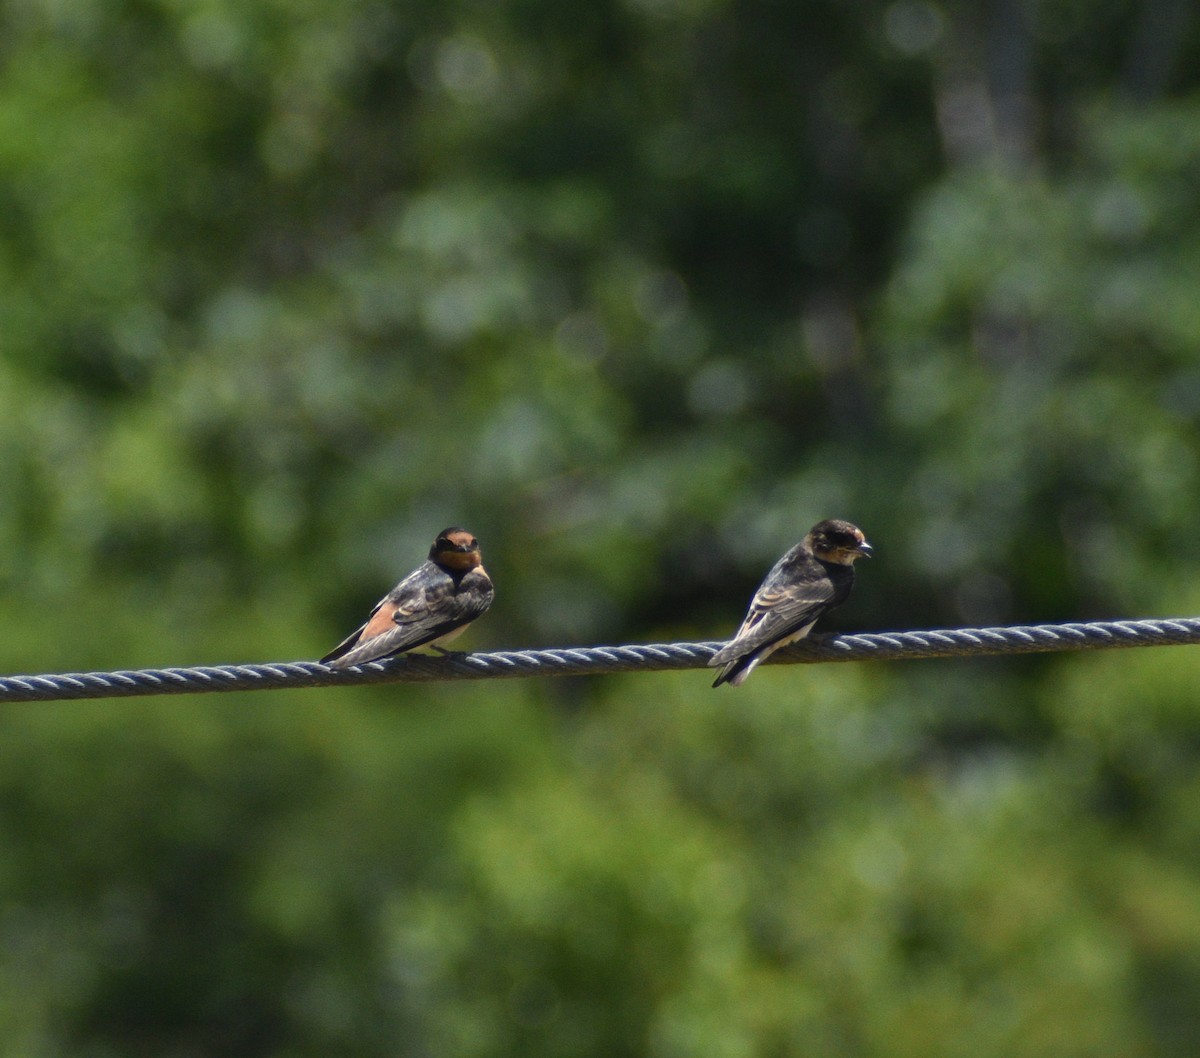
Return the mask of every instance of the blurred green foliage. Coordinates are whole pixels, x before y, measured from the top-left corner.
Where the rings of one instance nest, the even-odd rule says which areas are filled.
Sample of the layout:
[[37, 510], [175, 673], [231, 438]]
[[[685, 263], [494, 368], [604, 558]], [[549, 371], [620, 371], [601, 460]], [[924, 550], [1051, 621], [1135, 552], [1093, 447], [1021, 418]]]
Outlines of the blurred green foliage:
[[[319, 656], [453, 522], [478, 533], [499, 592], [471, 647], [727, 635], [762, 572], [819, 517], [845, 516], [864, 526], [878, 552], [831, 628], [874, 628], [1200, 612], [1200, 105], [1196, 14], [1173, 0], [965, 4], [736, 0], [167, 2], [10, 0], [0, 11], [0, 602], [6, 670], [34, 672]], [[1101, 656], [765, 669], [737, 693], [710, 693], [703, 673], [7, 707], [0, 725], [0, 1055], [479, 1056], [1186, 1056], [1200, 1049], [1200, 812], [1196, 811], [1200, 662], [1177, 648]]]

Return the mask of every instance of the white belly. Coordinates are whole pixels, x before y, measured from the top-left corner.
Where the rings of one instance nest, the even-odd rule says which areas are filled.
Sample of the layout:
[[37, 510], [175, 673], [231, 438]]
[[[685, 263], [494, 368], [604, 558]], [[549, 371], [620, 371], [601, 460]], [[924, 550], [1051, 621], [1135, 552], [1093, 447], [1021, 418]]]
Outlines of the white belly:
[[463, 625], [439, 637], [422, 645], [429, 648], [443, 645], [452, 641], [457, 638], [466, 631], [467, 625]]

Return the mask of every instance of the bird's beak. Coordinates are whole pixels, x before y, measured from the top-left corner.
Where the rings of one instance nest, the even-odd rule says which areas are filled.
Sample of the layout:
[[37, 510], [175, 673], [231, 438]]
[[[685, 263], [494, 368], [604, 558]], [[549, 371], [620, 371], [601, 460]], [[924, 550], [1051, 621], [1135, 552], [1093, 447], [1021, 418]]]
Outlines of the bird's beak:
[[859, 543], [857, 550], [864, 557], [871, 557], [873, 550], [872, 546], [864, 540], [860, 545]]

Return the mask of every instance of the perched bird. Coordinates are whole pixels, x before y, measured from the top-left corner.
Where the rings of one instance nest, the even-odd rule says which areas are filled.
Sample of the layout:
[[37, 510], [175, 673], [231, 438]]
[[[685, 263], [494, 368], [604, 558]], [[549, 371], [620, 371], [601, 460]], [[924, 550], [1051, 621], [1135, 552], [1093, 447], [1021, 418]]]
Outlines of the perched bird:
[[777, 649], [805, 637], [818, 619], [847, 599], [854, 582], [854, 560], [870, 554], [871, 548], [860, 529], [846, 521], [827, 519], [814, 526], [801, 542], [782, 556], [762, 582], [735, 637], [713, 656], [708, 665], [722, 668], [712, 686], [716, 687], [726, 682], [736, 686], [744, 682], [756, 666]]
[[397, 584], [374, 608], [365, 623], [323, 658], [321, 662], [340, 669], [426, 646], [437, 648], [454, 638], [490, 607], [494, 593], [493, 585], [483, 566], [478, 542], [470, 532], [460, 527], [450, 527], [438, 534], [426, 561]]

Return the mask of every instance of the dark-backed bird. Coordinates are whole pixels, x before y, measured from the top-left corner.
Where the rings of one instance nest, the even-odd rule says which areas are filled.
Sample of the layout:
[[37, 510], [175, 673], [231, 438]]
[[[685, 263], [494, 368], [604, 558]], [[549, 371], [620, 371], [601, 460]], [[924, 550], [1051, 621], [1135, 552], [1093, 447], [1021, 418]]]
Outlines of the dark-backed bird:
[[364, 624], [321, 659], [322, 663], [341, 669], [423, 647], [438, 649], [461, 633], [491, 606], [494, 594], [493, 585], [483, 566], [478, 540], [468, 531], [456, 525], [439, 532], [425, 562], [399, 582], [373, 609]]
[[770, 571], [754, 595], [743, 623], [734, 637], [709, 660], [709, 666], [721, 667], [713, 687], [726, 683], [736, 686], [744, 682], [756, 666], [776, 650], [806, 636], [819, 618], [843, 602], [850, 593], [855, 577], [853, 564], [858, 558], [870, 555], [871, 548], [860, 529], [845, 520], [825, 520], [814, 526], [801, 542], [784, 554]]

